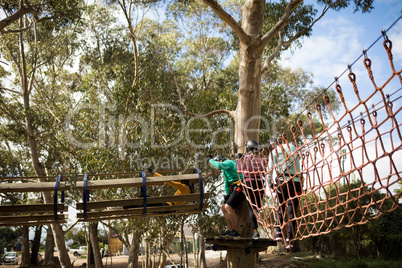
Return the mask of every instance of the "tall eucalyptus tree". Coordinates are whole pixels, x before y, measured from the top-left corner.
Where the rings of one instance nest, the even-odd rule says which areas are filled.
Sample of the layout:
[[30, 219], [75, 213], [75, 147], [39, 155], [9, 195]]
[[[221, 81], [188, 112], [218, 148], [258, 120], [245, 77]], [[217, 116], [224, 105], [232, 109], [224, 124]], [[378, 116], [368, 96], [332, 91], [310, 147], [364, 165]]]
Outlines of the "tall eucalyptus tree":
[[[32, 166], [40, 181], [44, 181], [43, 177], [47, 175], [43, 161], [47, 153], [45, 147], [38, 143], [38, 137], [47, 131], [47, 128], [41, 128], [41, 111], [35, 110], [35, 104], [31, 100], [32, 96], [40, 91], [36, 82], [40, 73], [45, 73], [53, 61], [66, 61], [71, 55], [69, 42], [74, 33], [70, 28], [73, 22], [77, 21], [80, 17], [83, 2], [79, 0], [68, 1], [68, 7], [65, 1], [34, 1], [21, 0], [1, 2], [1, 8], [8, 18], [14, 18], [14, 14], [18, 14], [18, 19], [9, 20], [2, 29], [3, 35], [0, 48], [2, 54], [10, 65], [8, 83], [2, 82], [2, 98], [1, 107], [8, 122], [13, 121], [15, 125], [25, 135], [26, 143], [30, 156]], [[59, 253], [59, 258], [63, 267], [72, 267], [66, 248], [61, 224], [51, 224], [53, 233]], [[44, 202], [49, 203], [53, 201], [49, 193], [43, 193]], [[33, 12], [20, 12], [26, 7], [33, 8]], [[17, 105], [20, 110], [10, 109], [10, 105]]]

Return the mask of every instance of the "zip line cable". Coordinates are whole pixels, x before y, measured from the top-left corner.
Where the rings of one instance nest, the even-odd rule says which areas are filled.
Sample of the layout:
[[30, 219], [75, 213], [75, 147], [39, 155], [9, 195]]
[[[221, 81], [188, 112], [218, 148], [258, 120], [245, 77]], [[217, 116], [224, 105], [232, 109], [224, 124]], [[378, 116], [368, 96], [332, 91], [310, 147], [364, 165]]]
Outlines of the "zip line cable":
[[[364, 56], [367, 56], [367, 53], [381, 38], [382, 37], [387, 39], [388, 38], [386, 34], [387, 32], [393, 28], [398, 21], [402, 18], [402, 13], [386, 30], [382, 30], [381, 33], [382, 33], [367, 49], [363, 49], [362, 53], [353, 63], [348, 65], [347, 69], [340, 74], [339, 76], [335, 77], [335, 80], [320, 93], [310, 104], [306, 106], [304, 110], [297, 114], [297, 118], [311, 107], [324, 93], [328, 91], [328, 89], [336, 83], [338, 83], [339, 78], [340, 78], [349, 70], [351, 70], [351, 67], [359, 60]], [[290, 117], [289, 116], [288, 121], [289, 122], [290, 121]]]

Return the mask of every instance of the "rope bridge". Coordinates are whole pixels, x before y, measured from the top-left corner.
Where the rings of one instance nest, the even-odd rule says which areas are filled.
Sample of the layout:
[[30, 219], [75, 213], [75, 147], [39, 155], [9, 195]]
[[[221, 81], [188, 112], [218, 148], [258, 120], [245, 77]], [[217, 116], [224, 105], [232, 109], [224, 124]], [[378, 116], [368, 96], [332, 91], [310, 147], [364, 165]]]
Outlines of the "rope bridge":
[[[383, 30], [383, 47], [389, 62], [390, 74], [380, 86], [375, 78], [371, 59], [367, 56], [367, 51], [363, 51], [363, 64], [369, 80], [374, 89], [371, 94], [366, 87], [360, 88], [356, 75], [349, 64], [347, 79], [341, 80], [335, 77], [335, 87], [344, 109], [344, 113], [338, 116], [332, 111], [329, 96], [322, 97], [329, 112], [331, 124], [325, 121], [321, 105], [314, 106], [323, 130], [317, 133], [317, 127], [310, 112], [306, 113], [308, 122], [297, 121], [295, 125], [290, 127], [291, 137], [283, 133], [276, 141], [276, 147], [265, 148], [251, 160], [241, 159], [239, 165], [244, 166], [245, 161], [255, 161], [259, 164], [251, 164], [247, 171], [239, 169], [238, 173], [250, 172], [256, 180], [264, 180], [263, 189], [253, 188], [251, 194], [246, 194], [260, 225], [270, 238], [275, 238], [279, 231], [281, 236], [295, 240], [328, 233], [337, 229], [364, 224], [394, 210], [400, 206], [401, 191], [397, 194], [395, 190], [401, 188], [402, 160], [401, 109], [402, 69], [397, 70], [392, 52], [392, 43]], [[311, 130], [312, 134], [308, 136], [305, 132], [306, 126]], [[253, 187], [242, 182], [243, 188]], [[350, 105], [351, 99], [356, 99], [355, 105]], [[260, 202], [251, 202], [256, 198], [261, 198]], [[302, 187], [298, 189], [298, 181]]]

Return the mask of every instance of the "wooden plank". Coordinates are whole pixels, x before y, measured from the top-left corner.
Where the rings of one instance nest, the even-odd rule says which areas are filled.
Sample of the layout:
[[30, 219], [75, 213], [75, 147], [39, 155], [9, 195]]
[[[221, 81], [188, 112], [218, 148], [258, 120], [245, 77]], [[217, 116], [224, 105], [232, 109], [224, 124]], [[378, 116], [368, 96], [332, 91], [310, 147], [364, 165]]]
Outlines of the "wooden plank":
[[[54, 191], [55, 189], [55, 182], [33, 182], [31, 183], [1, 183], [0, 186], [0, 193], [15, 192], [39, 192]], [[65, 182], [60, 182], [59, 186], [58, 191], [65, 191], [70, 189], [70, 185], [65, 185]]]
[[[147, 207], [147, 215], [149, 214], [160, 213], [159, 216], [165, 215], [165, 213], [174, 213], [180, 211], [192, 211], [197, 212], [199, 208], [199, 204], [184, 204], [186, 205], [163, 206], [151, 207]], [[131, 208], [129, 209], [117, 209], [98, 212], [87, 212], [87, 218], [102, 216], [114, 216], [118, 215], [124, 218], [131, 216], [139, 215], [143, 216], [143, 208]], [[77, 218], [82, 219], [84, 218], [84, 213], [77, 213]], [[204, 203], [203, 209], [207, 207], [207, 203]]]
[[[0, 206], [0, 214], [2, 215], [6, 214], [27, 213], [41, 213], [46, 212], [53, 213], [54, 209], [54, 204], [30, 204], [26, 205], [6, 205]], [[58, 204], [57, 205], [57, 211], [60, 212], [66, 212], [68, 211], [68, 207], [63, 204], [65, 203], [60, 203]]]
[[[86, 219], [89, 221], [95, 221], [112, 220], [133, 219], [138, 219], [143, 218], [143, 215], [134, 214], [132, 215], [119, 215], [107, 216], [97, 215]], [[203, 213], [206, 211], [206, 208], [200, 211], [196, 210], [182, 211], [176, 211], [159, 213], [155, 213], [147, 214], [146, 216], [147, 218], [154, 217], [169, 216], [173, 215], [173, 216], [186, 214], [184, 215]], [[82, 219], [78, 219], [79, 223], [84, 221], [83, 217]]]
[[[42, 221], [28, 222], [24, 222], [6, 223], [1, 223], [0, 221], [0, 225], [1, 227], [14, 226], [22, 226], [27, 225], [31, 226], [42, 225], [54, 224], [56, 222], [53, 220], [51, 221]], [[68, 222], [65, 220], [67, 219], [60, 219], [58, 223], [61, 224]]]
[[[94, 221], [111, 220], [126, 219], [143, 218], [142, 214], [121, 215], [111, 215], [113, 216], [98, 214], [100, 215], [92, 215], [91, 217], [87, 217], [88, 222], [89, 221]], [[190, 214], [195, 214], [202, 213], [206, 211], [206, 207], [204, 207], [200, 212], [198, 209], [190, 210], [173, 211], [169, 212], [149, 213], [147, 213], [146, 217], [157, 217], [164, 216]], [[84, 219], [82, 218], [78, 218], [79, 223], [84, 221]]]
[[[104, 209], [110, 207], [135, 206], [133, 205], [142, 206], [144, 198], [136, 198], [134, 199], [127, 199], [111, 200], [101, 201], [87, 202], [87, 210], [94, 209]], [[185, 195], [164, 196], [152, 197], [147, 197], [147, 203], [148, 205], [164, 203], [169, 202], [177, 202], [184, 201], [189, 202], [196, 201], [200, 201], [200, 194], [189, 194]], [[76, 203], [76, 209], [81, 210], [83, 209], [83, 203]], [[209, 199], [209, 193], [204, 193], [204, 200]]]
[[[135, 187], [141, 187], [143, 183], [141, 177], [134, 178], [119, 179], [101, 180], [87, 180], [87, 189], [99, 189], [112, 188]], [[162, 185], [168, 181], [174, 181], [189, 180], [193, 183], [199, 183], [199, 177], [197, 173], [195, 174], [191, 174], [177, 175], [158, 177], [146, 177], [146, 185], [148, 186], [155, 185]], [[81, 189], [83, 188], [83, 181], [78, 181], [76, 184], [76, 188]]]
[[[0, 224], [7, 223], [16, 223], [16, 225], [18, 225], [17, 223], [28, 223], [42, 221], [53, 221], [54, 223], [54, 215], [50, 214], [46, 214], [44, 215], [39, 215], [19, 216], [4, 216], [0, 217]], [[63, 219], [69, 216], [66, 214], [58, 214], [58, 219]]]

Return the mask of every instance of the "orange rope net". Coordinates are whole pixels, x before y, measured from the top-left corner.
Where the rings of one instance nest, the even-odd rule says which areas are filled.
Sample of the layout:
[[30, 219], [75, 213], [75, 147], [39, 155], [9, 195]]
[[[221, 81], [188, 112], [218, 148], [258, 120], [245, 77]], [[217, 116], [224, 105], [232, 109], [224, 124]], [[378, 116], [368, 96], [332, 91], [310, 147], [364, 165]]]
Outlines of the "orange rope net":
[[[348, 77], [354, 96], [358, 102], [349, 110], [350, 96], [346, 100], [340, 82], [336, 80], [336, 89], [343, 105], [344, 113], [338, 117], [332, 112], [328, 95], [323, 97], [333, 123], [325, 122], [321, 106], [315, 106], [323, 130], [319, 133], [315, 133], [312, 115], [307, 112], [308, 124], [312, 132], [312, 137], [306, 137], [304, 130], [304, 123], [300, 120], [290, 128], [293, 138], [283, 134], [277, 140], [277, 146], [272, 150], [266, 148], [254, 157], [243, 157], [238, 163], [240, 173], [255, 180], [261, 180], [260, 189], [249, 183], [241, 182], [248, 200], [253, 209], [259, 223], [270, 239], [279, 236], [292, 240], [325, 234], [341, 228], [364, 224], [396, 209], [400, 204], [401, 192], [394, 191], [400, 187], [402, 169], [401, 130], [401, 103], [397, 94], [402, 88], [401, 70], [397, 71], [394, 65], [391, 42], [385, 34], [383, 43], [390, 65], [391, 74], [382, 85], [378, 86], [374, 78], [370, 60], [365, 51], [363, 62], [370, 82], [374, 87], [373, 93], [368, 93], [366, 87], [360, 94], [356, 76], [349, 67]], [[391, 94], [386, 94], [385, 87], [399, 88]], [[297, 142], [297, 129], [301, 132], [302, 142]]]

